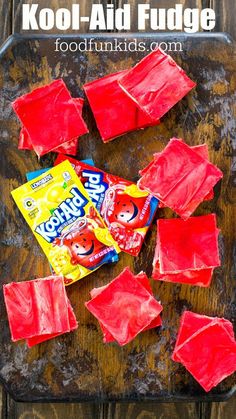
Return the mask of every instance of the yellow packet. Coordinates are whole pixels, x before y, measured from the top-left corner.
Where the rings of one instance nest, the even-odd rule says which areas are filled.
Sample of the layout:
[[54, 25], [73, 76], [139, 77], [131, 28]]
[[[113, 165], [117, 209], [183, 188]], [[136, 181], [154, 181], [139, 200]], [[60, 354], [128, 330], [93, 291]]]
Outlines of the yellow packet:
[[65, 161], [40, 176], [12, 191], [12, 195], [17, 205], [33, 232], [57, 275], [63, 275], [65, 279], [65, 284], [68, 285], [82, 278], [106, 263], [117, 261], [120, 250], [92, 202], [69, 161]]

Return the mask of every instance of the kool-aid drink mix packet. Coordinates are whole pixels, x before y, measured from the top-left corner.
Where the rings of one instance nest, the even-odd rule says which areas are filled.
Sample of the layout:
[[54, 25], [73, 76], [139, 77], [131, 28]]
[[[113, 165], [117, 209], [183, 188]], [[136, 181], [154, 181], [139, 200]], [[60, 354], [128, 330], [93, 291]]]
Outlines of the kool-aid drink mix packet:
[[104, 264], [118, 260], [119, 248], [104, 223], [71, 165], [68, 161], [64, 162], [44, 173], [35, 179], [21, 186], [12, 192], [12, 196], [45, 253], [56, 274], [64, 276], [66, 285], [79, 280]]
[[113, 238], [117, 243], [121, 250], [133, 256], [137, 256], [140, 251], [149, 227], [152, 222], [158, 207], [159, 200], [148, 193], [139, 189], [136, 184], [114, 175], [107, 173], [100, 169], [90, 166], [83, 162], [59, 154], [54, 164], [56, 165], [67, 159], [70, 161], [93, 203], [101, 215]]

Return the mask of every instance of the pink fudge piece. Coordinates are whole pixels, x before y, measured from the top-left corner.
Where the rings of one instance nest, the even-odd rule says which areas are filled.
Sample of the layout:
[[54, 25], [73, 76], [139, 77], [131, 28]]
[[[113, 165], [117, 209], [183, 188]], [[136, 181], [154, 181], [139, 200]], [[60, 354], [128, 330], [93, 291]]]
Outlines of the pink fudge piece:
[[159, 48], [157, 48], [143, 59], [130, 70], [119, 78], [119, 84], [127, 95], [136, 103], [140, 110], [144, 112], [153, 120], [158, 120], [165, 114], [191, 90], [196, 86], [196, 85], [176, 63], [172, 58]]
[[[152, 296], [153, 294], [149, 281], [147, 277], [147, 276], [144, 272], [140, 272], [139, 274], [134, 276], [134, 278], [142, 284], [147, 290]], [[110, 334], [108, 330], [100, 323], [100, 326], [103, 333], [103, 342], [105, 343], [109, 343], [115, 341], [114, 337]], [[143, 331], [151, 329], [157, 327], [161, 326], [162, 322], [161, 317], [160, 315], [149, 324]], [[100, 294], [103, 290], [105, 290], [108, 285], [109, 287], [109, 284], [102, 287], [96, 288], [94, 288], [90, 293], [91, 297], [93, 298]]]
[[53, 150], [64, 143], [83, 135], [88, 132], [87, 127], [70, 94], [63, 80], [56, 80], [50, 84], [36, 89], [29, 93], [20, 97], [14, 101], [12, 105], [23, 126], [26, 130], [29, 136], [33, 147], [37, 155], [41, 156]]
[[[29, 348], [30, 348], [38, 344], [52, 339], [65, 333], [66, 332], [60, 332], [62, 333], [49, 334], [45, 335], [41, 335], [33, 337], [26, 339], [27, 344]], [[78, 328], [78, 324], [72, 307], [69, 300], [68, 298], [68, 316], [70, 328], [71, 329], [67, 332], [71, 332], [77, 329]]]
[[42, 278], [30, 281], [20, 282], [13, 282], [3, 286], [4, 297], [6, 306], [11, 333], [13, 341], [30, 338], [35, 336], [48, 334], [61, 333], [69, 331], [70, 327], [68, 315], [68, 306], [63, 277], [51, 276], [47, 278]]
[[197, 153], [182, 141], [172, 138], [166, 147], [153, 162], [149, 164], [147, 168], [142, 171], [143, 175], [138, 182], [139, 189], [147, 191], [161, 201], [165, 205], [173, 210], [185, 220], [190, 217], [192, 213], [205, 198], [207, 194], [211, 191], [213, 187], [223, 176], [222, 172], [215, 166]]
[[179, 219], [161, 219], [157, 221], [157, 229], [159, 252], [160, 273], [180, 273], [186, 270], [195, 270], [212, 268], [220, 266], [219, 250], [218, 245], [218, 235], [219, 231], [216, 225], [216, 218], [215, 214], [208, 214], [208, 215], [190, 218], [186, 221]]
[[98, 295], [85, 304], [88, 309], [103, 325], [120, 345], [124, 345], [128, 343], [137, 336], [137, 334], [144, 330], [159, 315], [163, 308], [140, 282], [136, 280], [129, 268], [127, 268], [116, 278]]
[[[203, 144], [199, 145], [190, 147], [198, 154], [204, 158], [209, 161], [209, 157], [208, 148], [207, 144]], [[204, 201], [212, 200], [214, 197], [214, 191], [213, 189], [205, 196]], [[151, 162], [148, 167], [147, 167], [139, 172], [140, 175], [143, 175], [147, 170], [153, 163], [154, 162]], [[160, 200], [159, 204], [159, 208], [164, 208], [165, 206]], [[159, 157], [161, 153], [155, 153], [154, 155], [154, 159]]]
[[[65, 154], [67, 154], [75, 156], [77, 153], [78, 144], [78, 140], [77, 138], [69, 141], [52, 150], [54, 152]], [[33, 148], [29, 135], [27, 131], [23, 126], [20, 132], [20, 134], [18, 148], [18, 149], [22, 150], [26, 149], [30, 150], [33, 150]], [[81, 115], [82, 117], [82, 112], [84, 100], [81, 98], [74, 98], [72, 99], [77, 109]]]
[[213, 318], [205, 316], [201, 316], [190, 312], [185, 312], [182, 317], [180, 329], [178, 335], [176, 344], [172, 358], [174, 361], [182, 363], [204, 389], [207, 393], [224, 379], [236, 371], [236, 343], [234, 337], [232, 324], [228, 321], [222, 318]]
[[129, 97], [122, 89], [119, 84], [118, 81], [122, 75], [127, 73], [127, 69], [104, 77], [93, 81], [84, 85], [84, 89], [94, 115], [99, 132], [103, 141], [107, 142], [128, 132], [150, 126], [159, 124], [159, 120], [152, 121]]

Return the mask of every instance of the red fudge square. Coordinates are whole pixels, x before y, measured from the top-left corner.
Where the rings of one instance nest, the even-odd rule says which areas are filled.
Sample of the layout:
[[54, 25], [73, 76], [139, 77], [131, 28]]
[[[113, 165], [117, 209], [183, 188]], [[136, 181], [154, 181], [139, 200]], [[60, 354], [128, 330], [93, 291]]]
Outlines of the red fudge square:
[[62, 145], [58, 147], [51, 151], [58, 153], [68, 154], [69, 155], [76, 156], [78, 148], [78, 140], [77, 138], [75, 139], [70, 141], [62, 144]]
[[[151, 287], [150, 282], [146, 274], [146, 273], [141, 271], [139, 274], [135, 275], [135, 280], [139, 282], [150, 294], [150, 295], [154, 297], [154, 295]], [[161, 316], [159, 314], [148, 326], [143, 329], [143, 331], [144, 331], [157, 327], [161, 326], [162, 324]]]
[[[67, 154], [75, 156], [77, 154], [78, 140], [77, 138], [73, 140], [71, 140], [52, 150], [51, 151], [59, 153]], [[19, 144], [18, 149], [22, 150], [26, 149], [29, 150], [33, 150], [33, 147], [29, 137], [28, 133], [24, 127], [21, 130], [19, 140]]]
[[15, 341], [41, 335], [68, 332], [70, 327], [68, 316], [68, 306], [63, 277], [51, 276], [51, 277], [39, 279], [31, 281], [19, 282], [14, 282], [4, 285], [3, 289], [11, 333], [13, 342]]
[[111, 74], [91, 82], [84, 85], [84, 89], [94, 115], [96, 121], [97, 127], [104, 142], [107, 142], [128, 132], [146, 127], [147, 126], [159, 124], [158, 120], [153, 121], [144, 113], [140, 110], [137, 106], [121, 88], [117, 80], [128, 71], [126, 70]]
[[209, 268], [208, 269], [192, 270], [187, 270], [183, 271], [180, 273], [160, 273], [160, 270], [158, 268], [159, 264], [157, 261], [156, 264], [153, 269], [152, 278], [156, 280], [159, 280], [167, 282], [186, 284], [191, 285], [205, 287], [209, 287], [211, 282], [213, 271], [213, 269]]
[[[208, 148], [207, 144], [204, 143], [204, 144], [191, 147], [198, 155], [202, 157], [208, 161], [210, 161], [209, 159], [209, 155]], [[204, 199], [204, 201], [206, 200], [210, 200], [214, 198], [214, 191], [212, 188], [207, 194]]]
[[56, 80], [50, 84], [36, 89], [29, 93], [20, 97], [14, 101], [12, 105], [22, 124], [29, 136], [33, 147], [35, 151], [39, 156], [43, 155], [56, 148], [62, 144], [78, 137], [88, 132], [86, 125], [72, 98], [66, 86], [62, 80]]
[[[175, 355], [177, 352], [179, 347], [193, 335], [201, 329], [210, 324], [211, 322], [216, 320], [216, 318], [198, 314], [187, 310], [182, 314], [180, 321], [180, 325], [177, 337], [174, 351], [172, 355], [172, 360], [178, 361], [177, 355]], [[223, 324], [229, 335], [234, 339], [234, 333], [233, 326], [231, 322], [223, 318], [217, 318], [218, 322]]]
[[[115, 341], [114, 337], [111, 334], [101, 322], [99, 320], [99, 323], [101, 330], [103, 334], [103, 342], [106, 343], [110, 343]], [[95, 288], [90, 291], [91, 298], [93, 299], [94, 298], [98, 295], [104, 290], [105, 290], [108, 285], [103, 286], [98, 288]]]
[[[26, 339], [27, 344], [29, 348], [30, 348], [38, 344], [56, 337], [60, 335], [64, 334], [64, 332], [61, 333], [49, 334], [37, 336]], [[68, 316], [70, 328], [69, 332], [73, 331], [78, 328], [78, 324], [72, 307], [70, 303], [69, 299], [67, 299], [68, 309]]]
[[123, 272], [108, 285], [101, 293], [85, 304], [88, 309], [110, 333], [120, 345], [124, 345], [128, 343], [133, 339], [151, 323], [159, 315], [163, 308], [140, 282], [136, 280], [129, 268], [126, 268]]
[[33, 150], [33, 147], [29, 137], [29, 135], [27, 131], [24, 127], [22, 127], [20, 133], [19, 138], [18, 149], [21, 150]]
[[198, 270], [194, 269], [184, 270], [178, 273], [173, 272], [163, 273], [160, 272], [160, 267], [159, 258], [160, 250], [159, 231], [157, 231], [157, 238], [154, 257], [153, 262], [153, 266], [152, 279], [159, 280], [169, 282], [186, 284], [205, 287], [209, 286], [211, 282], [213, 272], [213, 268], [199, 269]]
[[212, 268], [220, 266], [220, 262], [218, 244], [218, 231], [216, 224], [216, 218], [215, 214], [210, 214], [204, 216], [192, 217], [185, 221], [181, 219], [161, 219], [157, 221], [157, 232], [159, 251], [159, 255], [160, 273], [181, 273], [181, 271], [187, 270]]
[[197, 153], [182, 141], [173, 137], [163, 151], [144, 171], [142, 176], [138, 183], [139, 188], [147, 191], [159, 199], [183, 218], [187, 219], [212, 189], [215, 184], [221, 179], [223, 175], [221, 171], [215, 166]]
[[[76, 138], [64, 143], [58, 147], [57, 147], [53, 150], [52, 151], [54, 152], [76, 156], [78, 147], [78, 138]], [[82, 98], [73, 98], [72, 100], [81, 116], [82, 118], [82, 113], [84, 101]]]
[[159, 119], [166, 113], [192, 89], [196, 85], [176, 63], [172, 58], [159, 48], [158, 48], [144, 58], [130, 70], [119, 78], [119, 83], [122, 88], [139, 107], [143, 111], [153, 120]]
[[178, 335], [178, 343], [176, 345], [172, 359], [183, 364], [204, 389], [207, 392], [220, 383], [222, 380], [236, 371], [236, 344], [233, 333], [232, 324], [228, 321], [224, 319], [205, 317], [207, 316], [198, 316], [193, 313], [190, 314], [186, 313], [181, 321], [181, 329]]
[[[193, 146], [190, 148], [205, 159], [209, 161], [209, 157], [208, 148], [207, 144], [203, 144], [201, 145]], [[211, 200], [214, 198], [214, 191], [213, 189], [205, 196], [204, 201]], [[144, 174], [153, 163], [152, 161], [147, 167], [139, 172], [141, 176]], [[158, 158], [159, 157], [161, 153], [155, 153], [154, 155], [154, 159]], [[165, 207], [165, 206], [160, 200], [159, 204], [159, 208], [161, 208]]]
[[[153, 293], [148, 279], [147, 276], [144, 272], [140, 272], [138, 275], [134, 276], [135, 280], [140, 282], [147, 290], [153, 297]], [[103, 333], [103, 343], [107, 343], [115, 341], [114, 337], [110, 334], [108, 330], [102, 325], [104, 324], [99, 323], [102, 331]], [[158, 315], [143, 331], [158, 327], [162, 325], [162, 321], [160, 315]], [[108, 283], [108, 285], [91, 290], [90, 294], [92, 298], [96, 297], [98, 295], [110, 285]]]
[[[77, 138], [69, 141], [56, 148], [52, 151], [59, 153], [67, 154], [75, 156], [77, 153], [78, 144], [78, 140]], [[22, 150], [26, 149], [29, 150], [33, 150], [33, 148], [29, 135], [27, 131], [23, 126], [20, 132], [19, 140], [18, 149]], [[75, 98], [73, 99], [72, 99], [78, 111], [79, 111], [81, 115], [82, 117], [82, 112], [84, 100], [81, 98]]]

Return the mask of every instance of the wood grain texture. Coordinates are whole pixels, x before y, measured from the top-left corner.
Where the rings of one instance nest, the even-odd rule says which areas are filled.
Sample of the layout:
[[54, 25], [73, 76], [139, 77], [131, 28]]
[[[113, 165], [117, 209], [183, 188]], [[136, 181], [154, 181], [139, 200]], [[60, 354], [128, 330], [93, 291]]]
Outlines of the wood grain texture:
[[[236, 406], [236, 397], [233, 397], [232, 399], [227, 402], [219, 403], [214, 403], [210, 404], [209, 408], [210, 412], [210, 419], [231, 419], [235, 418]], [[207, 417], [207, 415], [206, 415], [202, 417]]]
[[217, 0], [210, 0], [210, 7], [212, 7], [216, 12], [216, 22], [217, 22], [215, 30], [217, 31], [230, 33], [229, 34], [234, 38], [232, 39], [236, 39], [236, 26], [235, 22], [236, 4], [235, 0], [225, 0], [221, 1]]
[[[8, 413], [10, 418], [19, 419], [30, 419], [34, 418], [47, 419], [65, 419], [65, 417], [73, 419], [135, 419], [139, 418], [152, 419], [157, 419], [161, 418], [170, 419], [204, 419], [204, 416], [200, 416], [200, 410], [197, 404], [189, 403], [180, 403], [176, 404], [166, 403], [161, 404], [153, 403], [126, 403], [122, 404], [118, 403], [114, 404], [103, 404], [97, 405], [85, 403], [86, 404], [42, 404], [16, 403], [11, 400], [8, 405]], [[226, 419], [233, 419], [229, 417]]]
[[10, 35], [12, 31], [12, 1], [4, 0], [0, 0], [0, 46], [7, 38]]
[[73, 403], [67, 404], [63, 403], [63, 404], [42, 403], [38, 404], [28, 403], [16, 403], [10, 399], [7, 408], [8, 418], [21, 419], [66, 419], [64, 418], [73, 419], [97, 419], [106, 418], [103, 415], [103, 405], [97, 405], [92, 403], [74, 404]]
[[21, 403], [17, 403], [10, 399], [8, 402], [5, 410], [2, 415], [2, 419], [64, 419], [67, 417], [71, 419], [234, 419], [236, 408], [236, 396], [228, 401], [221, 403], [125, 403], [92, 404], [90, 403], [66, 404]]

